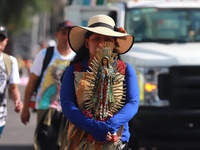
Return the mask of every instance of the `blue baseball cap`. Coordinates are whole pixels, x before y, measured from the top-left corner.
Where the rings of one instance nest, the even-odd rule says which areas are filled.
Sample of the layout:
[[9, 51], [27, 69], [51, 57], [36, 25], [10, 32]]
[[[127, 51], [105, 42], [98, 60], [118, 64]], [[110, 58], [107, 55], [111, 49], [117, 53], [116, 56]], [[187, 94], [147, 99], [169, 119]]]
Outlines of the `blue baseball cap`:
[[66, 20], [67, 21], [64, 21], [58, 24], [56, 31], [58, 32], [59, 31], [65, 28], [69, 28], [67, 27], [71, 28], [73, 25], [70, 21]]

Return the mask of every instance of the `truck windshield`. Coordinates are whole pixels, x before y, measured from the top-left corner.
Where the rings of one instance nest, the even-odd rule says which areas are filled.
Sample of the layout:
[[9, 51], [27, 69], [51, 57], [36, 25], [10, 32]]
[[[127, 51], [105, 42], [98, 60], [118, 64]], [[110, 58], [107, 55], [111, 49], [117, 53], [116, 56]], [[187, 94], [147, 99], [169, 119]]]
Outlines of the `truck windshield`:
[[186, 42], [199, 42], [200, 40], [200, 9], [176, 9], [172, 9], [166, 8], [168, 9], [152, 8], [133, 8], [135, 9], [131, 9], [127, 10], [126, 17], [125, 27], [128, 33], [130, 33], [135, 36], [135, 42], [159, 42], [163, 43]]

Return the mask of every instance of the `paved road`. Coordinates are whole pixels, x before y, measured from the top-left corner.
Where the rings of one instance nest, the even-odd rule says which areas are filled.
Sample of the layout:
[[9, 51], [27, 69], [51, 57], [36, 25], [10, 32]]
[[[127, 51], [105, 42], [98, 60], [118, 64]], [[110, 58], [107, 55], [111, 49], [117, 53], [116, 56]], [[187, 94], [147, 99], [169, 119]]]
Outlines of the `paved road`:
[[[31, 115], [30, 121], [25, 127], [25, 125], [21, 123], [20, 116], [21, 115], [14, 112], [14, 107], [13, 102], [12, 100], [8, 100], [8, 118], [7, 123], [5, 128], [1, 139], [0, 140], [0, 150], [33, 150], [33, 135], [35, 127], [36, 121], [36, 114], [32, 112]], [[20, 87], [20, 91], [23, 98], [24, 88], [25, 87]]]

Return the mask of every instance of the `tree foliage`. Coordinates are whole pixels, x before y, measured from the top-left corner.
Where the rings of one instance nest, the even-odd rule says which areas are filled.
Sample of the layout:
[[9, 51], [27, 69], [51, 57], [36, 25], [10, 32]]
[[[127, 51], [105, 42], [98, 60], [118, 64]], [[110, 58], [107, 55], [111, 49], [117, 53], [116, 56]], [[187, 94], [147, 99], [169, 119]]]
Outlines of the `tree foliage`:
[[29, 26], [30, 26], [31, 17], [35, 14], [38, 13], [45, 11], [50, 11], [51, 7], [51, 4], [52, 0], [19, 0], [15, 1], [11, 0], [0, 0], [0, 24], [3, 24], [9, 28], [9, 31], [15, 31], [21, 28], [25, 28]]

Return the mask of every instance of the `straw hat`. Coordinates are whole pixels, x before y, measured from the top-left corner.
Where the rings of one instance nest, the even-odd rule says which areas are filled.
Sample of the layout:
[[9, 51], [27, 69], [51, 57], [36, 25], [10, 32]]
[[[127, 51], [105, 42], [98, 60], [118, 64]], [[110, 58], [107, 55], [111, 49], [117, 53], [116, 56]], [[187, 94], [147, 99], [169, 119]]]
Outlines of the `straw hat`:
[[117, 52], [121, 54], [123, 54], [127, 52], [132, 46], [134, 42], [134, 38], [132, 35], [119, 32], [115, 26], [115, 24], [114, 20], [110, 17], [106, 15], [97, 15], [90, 18], [90, 20], [88, 22], [88, 27], [78, 26], [73, 26], [69, 32], [69, 43], [72, 49], [76, 52], [82, 47], [85, 42], [85, 36], [88, 31], [103, 35], [108, 36], [116, 37], [116, 40], [118, 44], [116, 48]]

